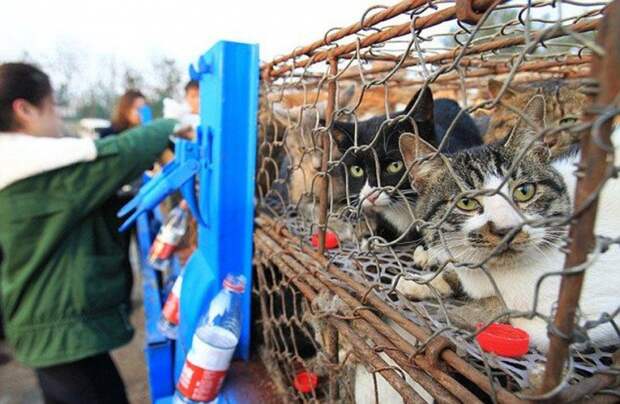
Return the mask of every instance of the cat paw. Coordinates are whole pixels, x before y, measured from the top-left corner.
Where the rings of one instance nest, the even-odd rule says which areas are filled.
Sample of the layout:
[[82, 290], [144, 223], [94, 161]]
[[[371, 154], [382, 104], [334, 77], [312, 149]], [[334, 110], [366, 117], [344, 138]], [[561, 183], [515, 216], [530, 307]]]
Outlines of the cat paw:
[[530, 347], [536, 348], [542, 353], [546, 353], [549, 346], [549, 339], [547, 333], [547, 324], [543, 319], [539, 318], [528, 319], [526, 318], [515, 318], [511, 320], [511, 324], [515, 327], [520, 328], [529, 334]]
[[401, 277], [398, 282], [395, 289], [400, 293], [410, 299], [415, 300], [422, 300], [427, 299], [433, 296], [431, 290], [427, 285], [418, 283], [412, 280], [408, 280], [403, 277]]
[[414, 264], [419, 267], [424, 269], [436, 264], [436, 263], [431, 257], [429, 253], [423, 246], [419, 245], [415, 249], [413, 254]]
[[368, 238], [363, 238], [360, 242], [360, 248], [359, 246], [360, 251], [366, 252], [370, 251], [370, 242]]
[[380, 246], [377, 244], [381, 241], [375, 237], [373, 241], [371, 237], [365, 237], [361, 239], [360, 244], [360, 251], [366, 252], [377, 251], [375, 252], [387, 251], [389, 247]]
[[436, 293], [442, 296], [450, 296], [453, 292], [451, 286], [445, 281], [443, 274], [436, 275], [432, 273], [423, 275], [418, 282], [412, 280], [408, 280], [403, 277], [400, 278], [396, 286], [396, 290], [407, 297], [411, 299], [419, 300], [428, 299], [436, 296]]

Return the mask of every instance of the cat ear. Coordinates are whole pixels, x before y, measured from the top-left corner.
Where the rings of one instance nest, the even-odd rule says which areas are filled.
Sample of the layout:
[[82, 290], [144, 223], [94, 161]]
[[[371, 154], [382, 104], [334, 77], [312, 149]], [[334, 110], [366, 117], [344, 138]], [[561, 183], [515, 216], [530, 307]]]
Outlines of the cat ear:
[[[545, 144], [542, 137], [537, 135], [539, 135], [539, 131], [545, 127], [545, 101], [543, 95], [534, 95], [529, 101], [522, 112], [522, 116], [514, 128], [506, 141], [504, 147], [511, 149], [516, 153], [520, 153], [523, 149], [528, 148], [528, 154], [534, 155], [545, 160], [549, 158], [549, 149]], [[527, 120], [529, 120], [534, 126], [530, 125]]]
[[429, 87], [423, 87], [422, 89], [418, 90], [412, 98], [407, 105], [405, 109], [405, 113], [409, 113], [413, 108], [416, 104], [417, 98], [421, 98], [411, 116], [415, 121], [420, 122], [425, 122], [433, 120], [433, 112], [434, 104], [432, 92]]
[[400, 151], [406, 168], [410, 168], [409, 172], [411, 183], [415, 189], [420, 190], [427, 184], [429, 176], [443, 167], [443, 163], [440, 157], [424, 160], [420, 160], [437, 153], [437, 149], [425, 141], [417, 135], [413, 134], [402, 134], [399, 139], [399, 143]]
[[[489, 92], [494, 99], [499, 95], [504, 83], [498, 80], [494, 79], [489, 79], [487, 86]], [[511, 98], [517, 95], [515, 90], [509, 86], [506, 90], [502, 95], [502, 99], [506, 100]]]
[[[355, 125], [351, 123], [345, 122], [335, 121], [333, 125], [331, 130], [332, 138], [341, 153], [345, 153], [347, 149], [348, 149], [354, 145], [354, 137]], [[326, 124], [325, 119], [320, 119], [320, 125], [325, 126]]]

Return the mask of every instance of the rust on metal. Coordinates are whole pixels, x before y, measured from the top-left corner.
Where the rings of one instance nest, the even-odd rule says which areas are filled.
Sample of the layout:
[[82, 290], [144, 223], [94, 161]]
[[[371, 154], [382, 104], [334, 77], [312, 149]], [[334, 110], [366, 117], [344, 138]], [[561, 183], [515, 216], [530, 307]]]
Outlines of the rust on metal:
[[375, 25], [411, 10], [415, 9], [428, 4], [428, 0], [406, 0], [398, 3], [377, 13], [372, 15], [364, 20], [362, 26], [362, 21], [338, 30], [332, 33], [328, 34], [324, 39], [318, 40], [307, 46], [297, 49], [290, 53], [276, 58], [270, 63], [272, 65], [281, 63], [288, 60], [294, 59], [303, 55], [308, 55], [321, 47], [330, 45], [340, 39], [358, 32], [366, 27]]
[[[456, 7], [449, 7], [428, 15], [419, 17], [414, 24], [408, 23], [401, 24], [379, 32], [370, 35], [359, 41], [359, 47], [363, 48], [411, 33], [411, 30], [419, 30], [431, 27], [456, 18]], [[273, 71], [271, 76], [280, 77], [285, 73], [297, 67], [305, 67], [309, 65], [324, 61], [330, 57], [338, 57], [344, 54], [354, 51], [358, 45], [356, 41], [345, 45], [339, 46], [334, 50], [326, 51], [319, 51], [313, 54], [311, 58], [288, 64]], [[480, 8], [489, 7], [494, 1], [480, 0], [473, 3], [476, 5], [480, 4]]]
[[486, 10], [474, 10], [473, 4], [472, 0], [456, 0], [456, 15], [458, 20], [465, 23], [473, 25], [477, 24]]
[[[514, 2], [458, 0], [410, 0], [388, 7], [374, 6], [366, 10], [359, 21], [344, 28], [329, 30], [322, 39], [301, 47], [262, 66], [261, 113], [259, 117], [261, 162], [256, 175], [267, 183], [257, 193], [255, 245], [258, 286], [253, 291], [261, 300], [259, 323], [267, 342], [264, 347], [285, 396], [294, 401], [353, 401], [354, 385], [342, 378], [354, 366], [365, 366], [374, 380], [375, 400], [381, 399], [377, 383], [387, 382], [408, 402], [422, 402], [420, 390], [403, 379], [406, 375], [440, 403], [473, 402], [489, 400], [501, 403], [520, 403], [527, 392], [540, 393], [558, 403], [570, 399], [603, 402], [618, 392], [617, 364], [608, 368], [609, 351], [592, 354], [571, 349], [572, 361], [567, 361], [583, 273], [573, 270], [564, 274], [553, 325], [546, 319], [551, 335], [543, 388], [522, 371], [535, 364], [545, 364], [545, 356], [532, 347], [528, 355], [513, 361], [481, 352], [472, 329], [458, 324], [448, 315], [466, 307], [460, 300], [438, 295], [433, 299], [416, 299], [400, 288], [400, 280], [419, 282], [419, 274], [432, 269], [413, 258], [415, 245], [376, 236], [370, 224], [370, 244], [367, 234], [355, 234], [369, 217], [359, 193], [349, 194], [349, 157], [366, 151], [366, 126], [359, 132], [358, 122], [384, 114], [386, 123], [394, 122], [418, 86], [430, 86], [436, 98], [451, 98], [480, 122], [507, 107], [515, 114], [524, 114], [523, 107], [513, 105], [516, 95], [554, 91], [554, 97], [564, 97], [563, 91], [539, 87], [542, 81], [567, 84], [582, 97], [590, 77], [597, 78], [602, 89], [587, 117], [572, 124], [563, 124], [564, 116], [579, 116], [581, 108], [546, 121], [537, 135], [565, 136], [563, 141], [581, 141], [582, 163], [574, 214], [568, 212], [561, 225], [571, 222], [570, 234], [558, 236], [559, 244], [570, 241], [565, 269], [580, 268], [594, 246], [593, 230], [599, 185], [613, 174], [609, 148], [610, 121], [617, 113], [620, 28], [610, 26], [609, 19], [620, 20], [618, 1], [608, 8], [601, 2], [569, 3], [577, 12], [541, 17], [545, 8], [560, 8], [563, 2]], [[314, 392], [302, 394], [291, 388], [291, 382], [301, 368], [316, 372], [323, 381]], [[335, 130], [335, 111], [341, 121], [355, 126], [352, 137], [363, 134], [363, 142], [345, 148]], [[516, 316], [547, 316], [533, 308], [524, 313], [504, 302], [502, 314], [489, 322]], [[494, 252], [479, 263], [468, 257], [450, 259], [450, 265], [484, 269]], [[302, 355], [296, 337], [288, 341], [286, 335], [301, 330], [301, 340], [315, 348], [311, 359]], [[325, 251], [327, 225], [342, 238], [340, 248]], [[432, 226], [440, 237], [447, 215], [437, 223], [412, 217], [411, 226]], [[498, 96], [485, 79], [493, 77], [505, 83]], [[302, 122], [306, 109], [320, 111], [314, 123]], [[345, 86], [352, 99], [346, 103], [336, 96]], [[602, 27], [597, 44], [585, 34]], [[310, 247], [309, 239], [318, 231], [318, 248]], [[379, 185], [380, 191], [396, 194], [401, 190]], [[604, 249], [620, 240], [602, 239]], [[586, 127], [599, 135], [579, 135]], [[312, 194], [312, 207], [304, 204]], [[282, 120], [282, 109], [290, 114]]]
[[[425, 374], [414, 368], [408, 362], [407, 357], [403, 354], [399, 354], [398, 351], [387, 350], [386, 354], [398, 363], [402, 365], [405, 372], [407, 373], [423, 387], [430, 392], [441, 402], [446, 403], [452, 403], [457, 402], [453, 396], [446, 389], [442, 388], [439, 381], [434, 381]], [[394, 331], [376, 318], [372, 327], [366, 326], [359, 321], [354, 321], [352, 325], [365, 330], [364, 334], [377, 344], [381, 346], [390, 346], [391, 342], [374, 330], [390, 330], [392, 334]], [[456, 382], [453, 383], [454, 392], [462, 393], [462, 397], [468, 398], [473, 404], [479, 400]], [[289, 268], [298, 268], [297, 276], [303, 271], [299, 262], [293, 261], [293, 257], [289, 255], [282, 249], [282, 254], [277, 257], [287, 258]], [[298, 277], [295, 279], [302, 279], [314, 286], [316, 291], [324, 290], [324, 285], [317, 284], [313, 278], [308, 276], [304, 277]], [[277, 249], [276, 245], [277, 241], [272, 238], [271, 241], [272, 251]], [[375, 328], [380, 322], [384, 327]], [[315, 298], [315, 296], [307, 295], [308, 298]], [[353, 299], [350, 295], [348, 299]]]
[[[376, 369], [382, 369], [381, 374], [384, 378], [400, 392], [405, 402], [418, 403], [425, 403], [425, 401], [412, 387], [408, 385], [400, 375], [371, 349], [362, 338], [357, 335], [345, 321], [332, 317], [328, 317], [327, 320], [336, 330], [348, 340], [355, 350], [354, 354], [362, 359], [365, 364], [369, 364]], [[291, 268], [295, 266], [293, 258], [285, 254], [278, 254], [277, 244], [264, 233], [260, 230], [255, 231], [255, 242], [258, 247], [269, 253], [269, 259], [278, 265], [284, 274], [288, 276], [295, 285], [304, 295], [308, 300], [312, 301], [316, 299], [319, 294], [303, 281], [306, 280], [300, 276]]]
[[[560, 392], [556, 398], [555, 398], [557, 402], [578, 402], [578, 400], [591, 396], [603, 390], [613, 388], [617, 389], [620, 385], [620, 373], [612, 371], [610, 372], [596, 374], [580, 383], [568, 386]], [[620, 369], [620, 350], [613, 354], [614, 361], [613, 362], [615, 369]], [[608, 400], [601, 402], [618, 402], [618, 396], [613, 394], [607, 397]], [[598, 402], [596, 399], [592, 402]]]
[[[490, 41], [483, 44], [471, 46], [466, 49], [465, 55], [472, 55], [492, 51], [496, 51], [514, 46], [523, 45], [526, 41], [523, 36], [516, 36], [514, 37], [502, 38]], [[455, 49], [426, 57], [423, 61], [417, 58], [413, 58], [405, 62], [400, 66], [405, 67], [415, 66], [423, 62], [428, 63], [445, 63], [453, 61], [459, 54], [460, 48]], [[601, 19], [594, 19], [596, 20], [582, 21], [570, 26], [570, 30], [579, 33], [591, 32], [597, 29]], [[375, 67], [371, 68], [366, 71], [367, 74], [376, 74], [389, 71], [392, 68], [384, 66]], [[561, 29], [545, 36], [546, 39], [553, 39], [563, 36]], [[530, 35], [530, 39], [534, 41], [544, 33], [540, 31], [533, 31]], [[341, 75], [341, 79], [351, 79], [357, 77], [357, 73], [350, 73]], [[277, 76], [290, 70], [282, 68], [273, 73]], [[569, 27], [563, 27], [564, 30]]]
[[[481, 373], [450, 349], [441, 351], [441, 359], [452, 368], [473, 382], [490, 395], [495, 390], [502, 403], [516, 404], [523, 401], [499, 386], [492, 386], [486, 376]], [[274, 235], [273, 240], [277, 240], [282, 243], [289, 242], [290, 246], [282, 252], [292, 254], [299, 259], [302, 254], [306, 254], [305, 262], [312, 258], [327, 269], [329, 274], [348, 286], [360, 296], [366, 295], [367, 288], [348, 277], [335, 267], [323, 256], [314, 251], [308, 246], [303, 245], [301, 252], [291, 247], [300, 244], [293, 240], [297, 239], [282, 227], [280, 234]], [[382, 314], [412, 335], [418, 340], [423, 341], [428, 340], [430, 332], [406, 319], [403, 315], [375, 296], [370, 294], [366, 300], [369, 304], [379, 310]], [[443, 371], [433, 366], [429, 360], [423, 355], [418, 355], [413, 358], [416, 364], [433, 376], [435, 380], [451, 391], [458, 393], [458, 397], [468, 397], [472, 400], [471, 393]], [[257, 226], [268, 231], [275, 228], [276, 222], [267, 216], [261, 215], [256, 220]], [[394, 341], [398, 341], [394, 334], [390, 337]], [[361, 311], [360, 315], [366, 315], [366, 311]], [[399, 348], [403, 350], [403, 346], [399, 344]]]
[[[569, 231], [570, 251], [566, 258], [565, 269], [572, 269], [585, 262], [594, 245], [594, 230], [597, 211], [598, 196], [597, 191], [610, 176], [613, 170], [613, 147], [611, 142], [612, 124], [613, 116], [600, 123], [600, 136], [597, 140], [590, 132], [582, 137], [580, 166], [584, 173], [578, 177], [574, 207], [577, 216]], [[568, 348], [575, 324], [575, 319], [585, 273], [582, 271], [575, 274], [563, 276], [561, 281], [557, 312], [554, 323], [555, 329], [549, 334], [550, 342], [543, 384], [543, 392], [550, 392], [560, 383], [568, 352]], [[618, 75], [620, 64], [620, 1], [616, 0], [608, 6], [596, 40], [605, 50], [604, 57], [595, 56], [592, 65], [591, 76], [602, 83], [599, 93], [595, 99], [594, 108], [602, 108], [614, 102], [620, 91], [620, 81]], [[593, 121], [604, 119], [589, 114], [586, 119]]]
[[[322, 145], [321, 147], [322, 151], [321, 170], [322, 174], [319, 193], [319, 251], [322, 255], [325, 250], [325, 237], [327, 226], [328, 196], [329, 184], [328, 165], [331, 147], [330, 128], [326, 131], [321, 133]], [[336, 78], [338, 70], [337, 58], [331, 58], [329, 61], [329, 77], [326, 113], [327, 129], [331, 127], [335, 108], [337, 87]]]

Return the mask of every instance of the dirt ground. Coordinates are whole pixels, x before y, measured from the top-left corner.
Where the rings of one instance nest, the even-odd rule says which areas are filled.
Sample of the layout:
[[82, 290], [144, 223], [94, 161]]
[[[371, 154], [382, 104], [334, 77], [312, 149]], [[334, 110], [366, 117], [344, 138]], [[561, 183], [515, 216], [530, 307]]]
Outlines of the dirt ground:
[[[136, 330], [135, 335], [131, 343], [113, 352], [113, 356], [125, 383], [129, 399], [132, 404], [148, 403], [149, 399], [145, 363], [143, 354], [144, 336], [144, 316], [141, 302], [134, 302], [134, 310], [131, 320]], [[12, 359], [7, 363], [0, 364], [0, 404], [38, 404], [43, 402], [33, 371], [21, 365]], [[0, 355], [5, 354], [11, 355], [5, 341], [0, 341]]]

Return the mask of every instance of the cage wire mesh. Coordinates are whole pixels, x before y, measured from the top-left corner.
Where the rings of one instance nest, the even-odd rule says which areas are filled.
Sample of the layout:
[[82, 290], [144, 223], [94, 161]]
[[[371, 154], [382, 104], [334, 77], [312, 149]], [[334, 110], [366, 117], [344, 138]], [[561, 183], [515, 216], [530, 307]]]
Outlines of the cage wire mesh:
[[[595, 42], [605, 11], [620, 13], [606, 2], [548, 1], [451, 1], [415, 0], [366, 9], [357, 23], [327, 31], [324, 37], [262, 66], [257, 172], [255, 250], [255, 286], [262, 357], [288, 401], [388, 402], [395, 392], [405, 402], [513, 402], [544, 397], [562, 401], [587, 397], [617, 399], [618, 296], [610, 295], [600, 311], [591, 313], [587, 286], [577, 309], [575, 331], [569, 335], [560, 323], [571, 306], [557, 295], [590, 268], [613, 259], [618, 235], [597, 233], [590, 249], [584, 216], [590, 213], [606, 179], [615, 177], [614, 152], [607, 142], [618, 110], [617, 85], [599, 80], [592, 65], [615, 66], [605, 43], [620, 45], [613, 29]], [[530, 333], [530, 351], [515, 358], [483, 351], [476, 336], [494, 322], [510, 322]], [[303, 370], [319, 376], [316, 389], [300, 389], [295, 382]], [[558, 161], [576, 162], [580, 153], [591, 157], [562, 179]], [[529, 272], [543, 261], [549, 265], [527, 283], [509, 271]], [[549, 385], [550, 361], [560, 364], [556, 385]], [[557, 362], [558, 354], [568, 344], [568, 360]], [[573, 192], [578, 177], [581, 191]], [[601, 205], [598, 213], [614, 207]], [[563, 273], [565, 253], [570, 255]], [[566, 292], [569, 300], [579, 295]]]

